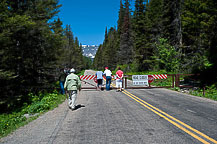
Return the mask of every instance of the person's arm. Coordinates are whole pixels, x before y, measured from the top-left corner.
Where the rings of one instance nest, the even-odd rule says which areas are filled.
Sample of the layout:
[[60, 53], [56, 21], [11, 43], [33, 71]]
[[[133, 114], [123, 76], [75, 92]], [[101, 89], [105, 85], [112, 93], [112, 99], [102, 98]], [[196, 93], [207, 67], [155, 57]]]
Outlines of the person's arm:
[[78, 79], [78, 90], [81, 91], [81, 82], [79, 76]]
[[119, 78], [117, 71], [116, 73], [116, 79]]
[[124, 76], [122, 72], [121, 79], [123, 79], [123, 75]]
[[67, 95], [67, 76], [66, 79], [64, 83], [65, 94]]

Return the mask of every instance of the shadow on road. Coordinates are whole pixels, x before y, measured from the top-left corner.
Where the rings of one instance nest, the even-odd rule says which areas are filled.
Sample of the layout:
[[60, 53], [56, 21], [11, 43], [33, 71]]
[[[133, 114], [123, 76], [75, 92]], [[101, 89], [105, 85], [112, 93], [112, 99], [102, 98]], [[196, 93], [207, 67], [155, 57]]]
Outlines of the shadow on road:
[[81, 108], [86, 106], [84, 105], [79, 104], [77, 105], [76, 106], [74, 110], [80, 109]]

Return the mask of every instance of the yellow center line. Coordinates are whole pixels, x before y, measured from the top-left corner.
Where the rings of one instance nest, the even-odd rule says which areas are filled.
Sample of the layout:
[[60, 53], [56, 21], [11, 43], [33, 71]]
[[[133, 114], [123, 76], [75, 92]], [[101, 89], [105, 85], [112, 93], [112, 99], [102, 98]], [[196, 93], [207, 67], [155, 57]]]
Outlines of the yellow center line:
[[[205, 134], [193, 128], [191, 126], [188, 125], [183, 122], [164, 112], [162, 110], [159, 109], [146, 102], [145, 101], [130, 93], [131, 93], [125, 90], [122, 91], [125, 94], [133, 99], [142, 105], [145, 106], [148, 109], [163, 118], [172, 124], [179, 128], [193, 137], [205, 144], [209, 144], [210, 143], [190, 131], [196, 132], [195, 133], [199, 134], [201, 136], [214, 143], [217, 144], [217, 141], [204, 134]], [[111, 83], [111, 86], [115, 87], [115, 85], [113, 83]], [[186, 128], [183, 127], [184, 125]], [[187, 130], [190, 129], [191, 131]], [[182, 127], [181, 125], [183, 125]], [[174, 121], [171, 120], [174, 120]], [[173, 122], [176, 121], [176, 122]], [[175, 123], [178, 122], [178, 123]], [[181, 125], [178, 125], [181, 124]], [[185, 129], [188, 128], [188, 129]]]
[[[200, 137], [196, 135], [190, 131], [186, 129], [187, 128], [200, 135], [209, 140], [212, 141], [212, 142], [217, 144], [217, 141], [211, 138], [188, 125], [173, 117], [159, 109], [155, 107], [141, 99], [137, 97], [129, 92], [125, 90], [123, 91], [122, 92], [136, 101], [147, 108], [152, 111], [156, 114], [168, 121], [179, 128], [187, 133], [193, 137], [197, 139], [203, 143], [209, 144], [207, 143], [210, 143], [206, 141]], [[185, 128], [181, 126], [182, 125], [184, 126], [187, 127]], [[180, 123], [181, 125], [179, 125], [178, 123]], [[175, 120], [173, 121], [171, 120]], [[176, 121], [175, 123], [174, 121], [175, 121]], [[169, 119], [170, 118], [172, 119]], [[176, 122], [179, 122], [177, 123]]]

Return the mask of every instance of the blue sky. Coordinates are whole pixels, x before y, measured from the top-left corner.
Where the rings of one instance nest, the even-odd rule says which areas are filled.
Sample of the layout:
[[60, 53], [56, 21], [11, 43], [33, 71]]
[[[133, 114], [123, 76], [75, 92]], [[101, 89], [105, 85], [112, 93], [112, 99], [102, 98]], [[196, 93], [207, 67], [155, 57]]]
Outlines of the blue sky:
[[111, 27], [117, 26], [118, 17], [118, 13], [120, 5], [120, 0], [59, 0], [59, 3], [63, 5], [62, 6], [58, 15], [63, 22], [63, 27], [67, 24], [71, 25], [72, 32], [74, 33], [74, 36], [77, 36], [81, 44], [93, 45], [97, 45], [102, 44], [104, 39], [105, 30], [106, 26], [108, 29]]

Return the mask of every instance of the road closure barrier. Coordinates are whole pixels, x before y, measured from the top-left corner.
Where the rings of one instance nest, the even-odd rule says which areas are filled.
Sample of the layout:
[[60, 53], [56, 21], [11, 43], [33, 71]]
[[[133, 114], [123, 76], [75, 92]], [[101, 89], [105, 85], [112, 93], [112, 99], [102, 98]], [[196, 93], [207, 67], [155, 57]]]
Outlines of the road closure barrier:
[[157, 74], [153, 75], [150, 75], [154, 77], [154, 79], [167, 79], [167, 74]]

